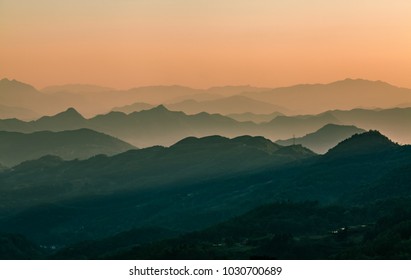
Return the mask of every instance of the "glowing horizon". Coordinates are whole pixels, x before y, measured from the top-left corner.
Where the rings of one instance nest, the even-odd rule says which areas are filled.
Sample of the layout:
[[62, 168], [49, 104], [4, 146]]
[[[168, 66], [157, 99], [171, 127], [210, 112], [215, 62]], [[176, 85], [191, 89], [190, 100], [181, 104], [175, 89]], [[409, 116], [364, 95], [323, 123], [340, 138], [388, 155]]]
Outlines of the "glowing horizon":
[[178, 84], [195, 88], [229, 85], [249, 85], [265, 87], [275, 87], [306, 83], [326, 83], [347, 78], [358, 78], [384, 81], [394, 85], [411, 88], [411, 22], [409, 18], [411, 11], [411, 1], [357, 1], [351, 0], [338, 3], [322, 0], [309, 1], [295, 0], [288, 1], [204, 0], [195, 1], [175, 0], [93, 0], [85, 1], [75, 0], [68, 2], [47, 0], [29, 1], [0, 0], [0, 78], [16, 79], [32, 84], [38, 88], [59, 84], [93, 84], [123, 89], [137, 86]]

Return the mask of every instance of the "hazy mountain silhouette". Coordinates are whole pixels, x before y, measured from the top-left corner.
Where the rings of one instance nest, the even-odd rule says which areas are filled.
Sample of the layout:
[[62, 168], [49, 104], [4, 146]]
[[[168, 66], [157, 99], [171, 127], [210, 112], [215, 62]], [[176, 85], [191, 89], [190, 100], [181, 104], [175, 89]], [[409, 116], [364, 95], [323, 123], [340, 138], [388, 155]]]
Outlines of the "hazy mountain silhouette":
[[217, 134], [231, 137], [246, 134], [251, 131], [255, 130], [256, 125], [252, 123], [239, 123], [230, 118], [219, 115], [211, 115], [206, 113], [202, 113], [194, 115], [187, 115], [181, 112], [176, 112], [170, 111], [162, 105], [148, 110], [127, 114], [120, 112], [112, 112], [89, 119], [83, 118], [78, 112], [71, 108], [54, 116], [41, 118], [38, 120], [30, 122], [24, 122], [16, 120], [0, 120], [0, 130], [23, 132], [30, 132], [42, 130], [50, 130], [55, 131], [70, 130], [82, 128], [87, 128], [117, 137], [138, 147], [145, 147], [155, 145], [170, 145], [188, 136], [196, 136], [198, 137]]
[[41, 99], [42, 94], [33, 87], [27, 84], [14, 80], [10, 80], [5, 78], [5, 79], [0, 80], [0, 104], [8, 106], [19, 107], [24, 107], [31, 102], [35, 102]]
[[26, 133], [43, 130], [60, 131], [87, 128], [114, 136], [139, 147], [145, 147], [155, 145], [164, 145], [168, 146], [188, 136], [195, 136], [199, 137], [216, 134], [229, 137], [233, 137], [246, 134], [255, 136], [261, 135], [274, 141], [280, 139], [288, 139], [294, 137], [300, 137], [317, 130], [328, 124], [353, 125], [367, 129], [378, 129], [396, 141], [403, 143], [411, 143], [411, 137], [408, 132], [411, 127], [411, 108], [401, 109], [371, 110], [357, 109], [349, 111], [330, 111], [317, 115], [287, 116], [277, 116], [270, 122], [257, 124], [250, 122], [239, 122], [223, 115], [203, 113], [192, 115], [188, 115], [182, 112], [170, 111], [163, 106], [128, 114], [117, 112], [113, 112], [88, 119], [84, 118], [72, 108], [54, 116], [41, 118], [37, 121], [25, 122], [14, 119], [0, 120], [0, 130], [22, 132]]
[[5, 106], [0, 104], [0, 119], [6, 119], [15, 118], [23, 120], [31, 120], [39, 118], [40, 116], [39, 114], [29, 109], [19, 107], [15, 107]]
[[217, 94], [223, 96], [229, 96], [238, 95], [243, 93], [262, 92], [269, 90], [271, 89], [269, 88], [255, 87], [248, 85], [245, 85], [241, 86], [228, 86], [212, 87], [208, 89], [207, 88], [207, 92], [214, 94]]
[[411, 106], [411, 102], [407, 103], [403, 103], [399, 104], [396, 106], [394, 107], [403, 108], [410, 108]]
[[153, 105], [147, 103], [137, 102], [138, 103], [133, 103], [133, 104], [120, 107], [115, 107], [110, 111], [117, 112], [122, 112], [128, 114], [135, 112], [139, 112], [143, 110], [148, 110], [153, 108], [157, 106]]
[[0, 104], [8, 106], [21, 107], [33, 110], [43, 115], [54, 114], [68, 107], [75, 107], [83, 113], [89, 116], [109, 111], [111, 108], [139, 102], [151, 103], [155, 104], [164, 103], [175, 98], [202, 93], [205, 91], [179, 86], [153, 86], [134, 88], [126, 90], [120, 90], [91, 85], [75, 85], [51, 86], [44, 89], [44, 93], [37, 90], [30, 85], [13, 80], [4, 79], [0, 81]]
[[261, 124], [260, 127], [263, 128], [266, 133], [271, 133], [270, 138], [272, 139], [277, 138], [290, 138], [294, 135], [301, 136], [311, 132], [315, 131], [328, 124], [338, 124], [341, 122], [331, 113], [327, 112], [322, 114], [316, 115], [290, 116], [277, 116], [270, 122]]
[[84, 84], [69, 84], [65, 85], [61, 85], [49, 86], [42, 89], [41, 88], [41, 92], [48, 93], [48, 94], [65, 93], [83, 94], [96, 93], [101, 93], [110, 91], [114, 91], [115, 90], [111, 88], [94, 85]]
[[24, 161], [29, 160], [36, 159], [46, 155], [55, 155], [67, 160], [76, 159], [85, 159], [98, 154], [102, 154], [111, 155], [120, 153], [132, 149], [136, 149], [135, 147], [113, 137], [87, 129], [82, 129], [78, 130], [58, 132], [43, 131], [26, 134], [15, 132], [0, 131], [0, 161], [6, 165], [11, 167]]
[[347, 111], [334, 111], [328, 112], [337, 117], [341, 124], [354, 125], [369, 130], [375, 129], [388, 136], [398, 142], [405, 143], [411, 143], [411, 134], [408, 132], [411, 131], [411, 108], [394, 108], [390, 109], [386, 109], [370, 110], [358, 109]]
[[54, 131], [74, 129], [85, 126], [86, 120], [84, 117], [73, 108], [69, 108], [65, 111], [57, 114], [53, 116], [46, 116], [39, 119], [35, 121], [35, 126], [36, 124], [37, 129], [44, 130], [50, 130]]
[[326, 153], [329, 149], [335, 146], [340, 142], [346, 139], [355, 134], [365, 132], [365, 130], [352, 126], [329, 124], [312, 133], [310, 133], [302, 137], [287, 139], [289, 140], [279, 140], [275, 142], [279, 144], [285, 146], [296, 144], [300, 144], [308, 148], [317, 153], [322, 154]]
[[178, 97], [171, 99], [170, 99], [163, 103], [166, 104], [172, 104], [182, 102], [188, 100], [192, 100], [200, 102], [205, 101], [209, 101], [219, 99], [225, 97], [223, 96], [218, 94], [206, 92], [202, 92], [200, 93], [192, 94], [190, 95]]
[[[77, 100], [69, 100], [65, 97], [53, 96], [49, 96], [42, 93], [30, 85], [14, 80], [2, 79], [0, 82], [0, 104], [5, 106], [14, 107], [18, 107], [37, 112], [41, 114], [52, 114], [61, 110], [66, 107], [69, 103]], [[81, 102], [81, 99], [76, 101]], [[14, 118], [19, 116], [15, 115]]]
[[269, 122], [278, 116], [283, 116], [283, 114], [279, 112], [274, 112], [270, 114], [257, 114], [249, 112], [245, 112], [247, 113], [232, 114], [228, 114], [227, 116], [233, 119], [241, 122], [245, 122], [250, 121], [258, 124], [259, 123]]
[[[31, 86], [14, 80], [3, 79], [0, 83], [0, 105], [25, 108], [35, 111], [42, 115], [54, 114], [68, 107], [74, 107], [84, 114], [89, 117], [109, 111], [114, 107], [120, 107], [138, 102], [152, 104], [167, 104], [192, 100], [199, 102], [210, 102], [218, 96], [226, 97], [241, 95], [282, 108], [286, 108], [297, 114], [319, 113], [323, 111], [335, 109], [372, 108], [387, 108], [402, 104], [411, 102], [411, 90], [397, 87], [378, 81], [357, 80], [349, 79], [328, 84], [298, 85], [289, 87], [270, 89], [245, 86], [231, 86], [206, 89], [196, 89], [180, 86], [155, 86], [139, 87], [126, 90], [120, 90], [90, 85], [73, 85], [53, 86], [45, 88], [43, 94]], [[274, 110], [283, 112], [285, 110]]]
[[[238, 95], [234, 96], [219, 98], [215, 98], [211, 100], [206, 100], [200, 101], [192, 99], [185, 99], [177, 103], [166, 103], [165, 106], [173, 111], [181, 111], [187, 114], [197, 114], [203, 112], [214, 114], [216, 113], [225, 115], [250, 111], [256, 113], [271, 113], [274, 111], [278, 111], [287, 112], [288, 110], [284, 108], [242, 96]], [[112, 111], [117, 111], [127, 113], [131, 113], [137, 111], [147, 110], [156, 106], [145, 103], [138, 102], [133, 104], [120, 107], [113, 108]]]
[[213, 113], [217, 113], [225, 115], [230, 114], [248, 112], [267, 114], [276, 111], [285, 112], [289, 111], [285, 108], [280, 107], [272, 104], [259, 101], [243, 96], [237, 95], [208, 101], [204, 101], [186, 100], [179, 103], [169, 104], [165, 105], [169, 108], [174, 111], [182, 111], [188, 114], [194, 114], [202, 112]]
[[243, 95], [266, 102], [269, 102], [289, 109], [302, 114], [306, 114], [319, 113], [324, 111], [336, 109], [345, 110], [349, 110], [355, 108], [368, 108], [372, 107], [381, 108], [387, 108], [396, 106], [397, 104], [411, 102], [411, 89], [397, 87], [381, 81], [371, 81], [359, 79], [347, 79], [327, 84], [311, 84], [272, 89], [264, 92], [258, 92], [244, 93]]

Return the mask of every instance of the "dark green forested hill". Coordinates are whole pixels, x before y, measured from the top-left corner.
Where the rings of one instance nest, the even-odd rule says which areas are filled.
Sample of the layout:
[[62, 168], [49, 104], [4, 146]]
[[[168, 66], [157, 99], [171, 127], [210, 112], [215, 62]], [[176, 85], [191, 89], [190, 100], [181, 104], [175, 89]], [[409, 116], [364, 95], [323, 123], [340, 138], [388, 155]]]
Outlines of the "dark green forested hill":
[[125, 142], [105, 134], [86, 129], [79, 129], [77, 130], [59, 132], [43, 131], [26, 134], [24, 133], [0, 131], [0, 161], [6, 165], [11, 167], [24, 161], [36, 159], [46, 155], [55, 155], [67, 160], [74, 159], [85, 159], [98, 154], [102, 154], [111, 155], [120, 153], [137, 148]]
[[[280, 146], [260, 137], [246, 136], [230, 139], [219, 136], [212, 136], [203, 138], [187, 138], [169, 148], [157, 147], [130, 151], [111, 157], [101, 155], [85, 160], [64, 161], [57, 157], [49, 156], [32, 161], [26, 161], [5, 172], [0, 174], [0, 212], [3, 217], [0, 228], [25, 234], [29, 233], [35, 241], [53, 243], [67, 243], [97, 236], [105, 236], [135, 227], [146, 226], [164, 226], [177, 230], [189, 230], [206, 226], [224, 219], [260, 203], [247, 195], [249, 184], [244, 178], [249, 174], [258, 173], [262, 169], [275, 169], [291, 164], [296, 164], [304, 159], [315, 158], [314, 153], [300, 146], [292, 148]], [[248, 201], [246, 205], [242, 203], [244, 199]]]
[[37, 245], [28, 240], [22, 235], [14, 234], [0, 233], [0, 260], [10, 260], [31, 259], [35, 259], [44, 258], [45, 252]]
[[[203, 230], [158, 241], [152, 240], [147, 244], [138, 232], [129, 236], [129, 232], [101, 240], [85, 242], [63, 248], [49, 257], [55, 259], [209, 259], [407, 259], [411, 258], [411, 198], [399, 198], [380, 201], [355, 207], [329, 206], [322, 206], [317, 202], [279, 202], [259, 207], [242, 215]], [[112, 243], [122, 245], [112, 247]]]
[[[246, 136], [230, 139], [219, 136], [199, 138], [192, 137], [184, 139], [169, 148], [157, 147], [130, 151], [114, 156], [98, 156], [85, 160], [65, 161], [57, 157], [49, 156], [26, 162], [0, 173], [0, 231], [22, 234], [37, 244], [47, 247], [54, 246], [62, 251], [55, 257], [80, 258], [143, 258], [171, 258], [171, 256], [185, 258], [338, 258], [350, 253], [341, 248], [355, 248], [367, 240], [373, 245], [377, 225], [384, 219], [398, 210], [405, 215], [397, 222], [406, 224], [408, 207], [398, 199], [407, 200], [411, 195], [408, 171], [411, 164], [411, 148], [393, 143], [383, 135], [375, 131], [355, 135], [339, 144], [322, 157], [299, 145], [284, 147], [261, 137]], [[133, 229], [140, 230], [146, 228], [159, 228], [179, 234], [198, 231], [170, 241], [147, 240], [141, 237], [133, 239], [132, 234], [120, 239], [119, 251], [103, 250], [101, 246], [117, 235]], [[263, 248], [273, 248], [291, 242], [289, 254], [272, 253]], [[85, 241], [90, 254], [81, 254], [82, 246], [76, 243]], [[340, 228], [351, 227], [352, 235], [345, 239], [346, 231]], [[403, 235], [398, 242], [407, 242], [407, 235]], [[372, 259], [383, 255], [367, 253]], [[221, 244], [230, 244], [221, 251]], [[382, 227], [381, 233], [392, 229]], [[69, 253], [62, 248], [73, 248]], [[398, 225], [401, 231], [404, 225]]]

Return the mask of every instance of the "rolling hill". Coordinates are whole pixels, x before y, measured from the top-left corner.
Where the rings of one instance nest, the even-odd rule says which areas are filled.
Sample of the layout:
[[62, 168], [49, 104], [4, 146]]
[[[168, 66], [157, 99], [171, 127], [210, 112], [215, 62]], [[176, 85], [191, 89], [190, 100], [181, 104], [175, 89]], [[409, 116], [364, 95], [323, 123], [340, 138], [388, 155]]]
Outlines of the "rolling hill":
[[245, 96], [287, 108], [299, 114], [317, 114], [324, 111], [337, 109], [342, 110], [350, 110], [356, 108], [390, 108], [402, 103], [409, 103], [411, 100], [411, 89], [397, 87], [381, 81], [371, 81], [359, 79], [345, 79], [347, 80], [338, 81], [327, 84], [313, 84], [299, 85], [288, 87], [278, 88], [262, 92], [257, 92], [243, 93]]
[[361, 133], [365, 132], [365, 130], [352, 126], [329, 124], [312, 133], [306, 135], [302, 137], [294, 138], [286, 140], [279, 140], [275, 142], [284, 146], [296, 144], [300, 144], [312, 150], [317, 153], [322, 154], [326, 153], [329, 149], [334, 147], [340, 142], [346, 139], [355, 134]]
[[25, 122], [13, 119], [9, 120], [0, 120], [0, 130], [22, 132], [27, 133], [46, 130], [57, 131], [71, 130], [83, 128], [87, 128], [117, 137], [138, 147], [147, 147], [155, 145], [162, 145], [169, 146], [188, 136], [196, 136], [198, 137], [217, 134], [230, 137], [247, 134], [255, 130], [256, 125], [253, 123], [240, 123], [235, 121], [230, 118], [219, 115], [211, 115], [206, 113], [202, 113], [194, 115], [187, 115], [181, 112], [176, 112], [170, 111], [163, 106], [158, 106], [152, 109], [128, 114], [120, 112], [112, 112], [89, 119], [86, 119], [74, 109], [70, 108], [65, 111], [53, 116], [47, 117], [43, 117], [35, 121]]
[[[206, 89], [197, 89], [181, 86], [155, 86], [137, 87], [125, 90], [121, 90], [91, 85], [76, 85], [51, 86], [40, 91], [29, 85], [15, 80], [1, 79], [0, 84], [0, 105], [12, 107], [19, 107], [37, 112], [41, 115], [55, 114], [69, 107], [75, 107], [86, 116], [90, 117], [110, 111], [114, 107], [121, 107], [135, 103], [162, 104], [168, 105], [183, 102], [189, 100], [193, 100], [199, 103], [192, 104], [191, 112], [199, 112], [205, 105], [211, 113], [212, 108], [208, 108], [215, 102], [221, 107], [216, 112], [246, 113], [250, 111], [261, 114], [251, 106], [242, 112], [228, 104], [224, 106], [215, 100], [238, 96], [250, 98], [257, 105], [257, 101], [265, 104], [262, 108], [267, 109], [267, 113], [278, 111], [289, 114], [317, 114], [329, 110], [350, 110], [356, 108], [390, 108], [402, 104], [409, 104], [411, 100], [411, 90], [394, 86], [380, 81], [372, 81], [357, 79], [348, 79], [327, 84], [298, 85], [279, 88], [260, 88], [248, 86], [235, 86], [217, 87]], [[268, 104], [273, 106], [279, 110], [268, 111]]]
[[37, 113], [29, 109], [19, 107], [15, 107], [5, 106], [0, 104], [0, 119], [4, 119], [17, 118], [23, 120], [32, 120], [36, 119], [40, 117]]
[[232, 114], [228, 114], [227, 117], [229, 117], [237, 121], [241, 122], [245, 122], [250, 121], [258, 124], [261, 123], [269, 122], [278, 116], [283, 116], [283, 114], [278, 112], [274, 112], [270, 114], [257, 114], [248, 112], [246, 113]]
[[35, 241], [49, 244], [73, 242], [96, 236], [102, 237], [135, 227], [154, 226], [166, 227], [180, 232], [206, 226], [241, 212], [259, 203], [259, 199], [249, 204], [231, 202], [247, 200], [247, 191], [243, 189], [245, 181], [239, 185], [225, 182], [227, 178], [237, 179], [241, 175], [255, 173], [262, 169], [275, 169], [307, 159], [315, 157], [314, 153], [300, 146], [291, 149], [281, 146], [261, 137], [246, 136], [230, 139], [219, 136], [211, 136], [203, 138], [190, 137], [182, 140], [169, 148], [155, 147], [130, 151], [110, 157], [100, 155], [86, 160], [64, 161], [56, 156], [47, 156], [36, 160], [24, 162], [0, 174], [0, 217], [0, 229], [25, 234]]
[[[39, 113], [41, 115], [54, 114], [62, 110], [73, 103], [67, 97], [61, 96], [51, 96], [44, 94], [28, 84], [16, 80], [2, 79], [0, 82], [0, 105], [10, 107], [17, 107], [29, 112], [32, 111]], [[13, 116], [7, 116], [7, 118], [15, 118], [19, 116], [17, 114]], [[74, 100], [77, 102], [81, 103], [81, 100]]]
[[133, 103], [133, 104], [120, 107], [115, 107], [110, 111], [117, 112], [122, 112], [128, 114], [135, 112], [139, 112], [145, 110], [149, 110], [157, 106], [155, 106], [147, 103], [137, 102], [138, 103]]
[[[303, 246], [301, 250], [289, 251], [292, 256], [330, 257], [342, 254], [341, 247], [359, 245], [359, 243], [334, 243], [332, 238], [341, 237], [329, 233], [348, 225], [354, 230], [351, 237], [355, 240], [368, 234], [368, 228], [362, 229], [358, 225], [373, 223], [401, 204], [381, 201], [382, 196], [370, 196], [373, 190], [390, 194], [383, 196], [392, 199], [405, 199], [411, 195], [406, 172], [411, 164], [411, 148], [394, 143], [378, 132], [369, 131], [344, 140], [323, 156], [317, 156], [299, 145], [283, 147], [264, 138], [245, 136], [232, 139], [216, 136], [184, 139], [169, 148], [156, 147], [126, 152], [112, 157], [98, 156], [86, 160], [68, 161], [49, 156], [37, 160], [25, 162], [0, 174], [0, 231], [23, 234], [36, 243], [47, 247], [54, 246], [58, 249], [68, 246], [68, 251], [63, 251], [55, 258], [72, 257], [82, 251], [82, 245], [70, 245], [79, 241], [94, 240], [82, 244], [88, 247], [85, 257], [124, 258], [129, 255], [135, 258], [172, 258], [184, 253], [193, 258], [210, 258], [227, 257], [244, 258], [269, 254], [265, 246], [276, 246], [285, 237], [294, 245]], [[139, 234], [147, 227], [161, 227], [160, 235], [168, 239], [167, 231], [180, 233], [206, 229], [174, 240], [143, 245], [148, 236]], [[171, 248], [192, 242], [195, 251], [178, 250], [179, 255], [165, 256], [158, 248]], [[403, 178], [395, 181], [395, 188], [391, 188], [392, 176]], [[210, 255], [196, 249], [208, 247]], [[303, 202], [308, 200], [316, 200], [321, 205]], [[279, 239], [275, 243], [270, 242], [277, 234]], [[105, 242], [119, 245], [118, 250]], [[257, 208], [269, 202], [271, 206]], [[135, 250], [136, 242], [141, 250]], [[216, 252], [217, 247], [225, 250]], [[127, 234], [133, 228], [137, 229]], [[211, 244], [226, 244], [217, 246]]]
[[18, 164], [24, 161], [36, 159], [48, 155], [53, 155], [58, 156], [66, 160], [79, 159], [85, 159], [100, 154], [112, 155], [124, 152], [128, 150], [137, 148], [113, 137], [87, 129], [57, 132], [43, 131], [27, 134], [15, 132], [0, 131], [0, 162], [10, 167]]
[[[284, 108], [267, 103], [251, 99], [243, 96], [236, 95], [233, 96], [200, 101], [192, 99], [185, 99], [179, 102], [165, 104], [164, 106], [173, 111], [181, 111], [190, 115], [205, 112], [211, 114], [221, 114], [223, 115], [244, 113], [249, 111], [253, 113], [269, 114], [275, 111], [287, 112], [288, 110]], [[150, 109], [156, 106], [150, 104], [138, 102], [133, 104], [121, 107], [116, 107], [111, 110], [116, 111], [127, 113], [137, 112]]]
[[411, 127], [411, 108], [403, 108], [372, 110], [357, 109], [348, 111], [328, 111], [318, 115], [278, 116], [268, 122], [258, 124], [251, 122], [240, 122], [228, 117], [216, 114], [201, 113], [194, 115], [188, 115], [182, 112], [170, 111], [162, 105], [151, 109], [127, 114], [120, 112], [112, 112], [87, 119], [72, 108], [53, 116], [43, 117], [35, 121], [26, 122], [15, 119], [0, 120], [0, 130], [29, 133], [43, 130], [60, 131], [87, 128], [114, 136], [138, 147], [147, 147], [155, 145], [169, 146], [186, 137], [191, 136], [201, 137], [209, 135], [220, 135], [228, 137], [234, 137], [242, 135], [260, 135], [274, 141], [281, 139], [290, 139], [294, 136], [298, 138], [318, 130], [327, 124], [352, 125], [366, 129], [378, 130], [395, 141], [401, 143], [411, 143], [411, 136], [408, 132]]
[[283, 112], [283, 113], [288, 111], [286, 108], [280, 107], [269, 103], [258, 101], [248, 97], [236, 95], [232, 96], [223, 98], [205, 101], [185, 100], [181, 102], [172, 104], [166, 104], [166, 107], [174, 111], [182, 111], [188, 114], [196, 114], [202, 112], [206, 112], [211, 114], [215, 114], [215, 113], [224, 115], [248, 112], [264, 114], [272, 113], [276, 111]]

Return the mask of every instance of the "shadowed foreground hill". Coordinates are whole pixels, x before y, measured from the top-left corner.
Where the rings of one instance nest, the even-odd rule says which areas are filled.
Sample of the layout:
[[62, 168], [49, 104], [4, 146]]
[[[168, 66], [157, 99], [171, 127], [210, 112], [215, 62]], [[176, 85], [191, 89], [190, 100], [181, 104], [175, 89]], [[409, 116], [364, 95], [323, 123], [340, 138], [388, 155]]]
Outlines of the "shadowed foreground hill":
[[37, 259], [43, 256], [43, 253], [40, 247], [26, 239], [25, 237], [17, 234], [8, 234], [0, 233], [0, 260], [17, 260]]
[[[411, 149], [394, 144], [378, 132], [370, 131], [353, 137], [340, 143], [333, 151], [307, 165], [291, 167], [292, 175], [301, 178], [296, 183], [289, 179], [286, 188], [297, 188], [300, 196], [305, 195], [305, 199], [320, 198], [322, 193], [313, 196], [313, 189], [300, 183], [314, 186], [320, 191], [344, 198], [337, 204], [326, 205], [315, 202], [290, 202], [290, 195], [287, 202], [281, 201], [258, 207], [244, 214], [200, 231], [187, 234], [180, 237], [144, 244], [132, 238], [124, 239], [116, 236], [102, 240], [69, 246], [50, 257], [56, 259], [76, 259], [80, 258], [97, 259], [411, 259], [411, 216], [410, 161]], [[120, 250], [112, 250], [109, 245], [121, 241], [122, 246]], [[264, 176], [260, 175], [248, 181], [254, 185]], [[317, 172], [318, 177], [317, 182], [310, 182], [310, 177]], [[338, 179], [345, 184], [331, 186]], [[339, 149], [344, 149], [345, 154], [336, 153]], [[363, 152], [357, 153], [360, 147], [366, 148]], [[269, 190], [259, 187], [267, 194]], [[280, 174], [275, 172], [271, 179]], [[358, 182], [350, 180], [355, 177]], [[245, 179], [241, 177], [238, 182]], [[363, 179], [367, 184], [362, 184]]]
[[[273, 212], [258, 211], [249, 217], [255, 217], [255, 225], [246, 219], [215, 231], [210, 239], [206, 236], [196, 240], [194, 245], [174, 245], [167, 242], [144, 249], [145, 235], [133, 237], [129, 235], [113, 241], [124, 252], [139, 244], [144, 247], [142, 252], [149, 252], [142, 258], [171, 258], [170, 251], [174, 257], [211, 258], [225, 257], [244, 258], [255, 256], [294, 258], [311, 258], [316, 251], [316, 257], [337, 257], [342, 253], [339, 249], [358, 244], [358, 238], [366, 238], [364, 234], [352, 235], [356, 243], [334, 243], [329, 231], [348, 226], [357, 229], [360, 225], [374, 224], [381, 216], [377, 205], [384, 199], [406, 198], [411, 196], [407, 171], [411, 165], [411, 147], [396, 145], [378, 132], [372, 131], [351, 137], [323, 156], [318, 156], [299, 145], [286, 147], [281, 146], [261, 137], [244, 136], [232, 139], [216, 136], [201, 138], [186, 138], [169, 148], [159, 147], [130, 151], [112, 157], [98, 156], [85, 160], [64, 161], [60, 158], [49, 156], [33, 161], [28, 161], [0, 173], [0, 231], [23, 235], [43, 247], [60, 249], [80, 241], [89, 240], [86, 244], [95, 255], [83, 254], [81, 258], [96, 258], [102, 256], [120, 258], [126, 256], [141, 257], [140, 253], [128, 253], [105, 251], [101, 242], [97, 245], [91, 240], [100, 240], [133, 229], [162, 228], [157, 235], [167, 238], [169, 232], [176, 234], [201, 230], [225, 221], [265, 204], [286, 201], [294, 203], [310, 200], [319, 202], [321, 206], [338, 205], [337, 209], [281, 205], [273, 207]], [[290, 252], [290, 255], [275, 255], [263, 249], [269, 246], [278, 246], [289, 243], [296, 247], [286, 247], [280, 252]], [[204, 250], [216, 252], [212, 247], [228, 243], [230, 252], [203, 254]], [[201, 249], [200, 253], [186, 254], [190, 246]], [[184, 244], [192, 238], [188, 237], [179, 240], [176, 244]], [[375, 189], [382, 195], [372, 195]], [[232, 245], [237, 243], [245, 243], [239, 247]], [[76, 245], [76, 254], [82, 251]]]
[[[77, 259], [85, 256], [91, 259], [245, 259], [411, 259], [410, 233], [411, 227], [411, 216], [410, 199], [403, 198], [378, 202], [359, 207], [322, 206], [314, 202], [295, 203], [285, 202], [269, 204], [255, 209], [243, 215], [199, 232], [190, 233], [174, 239], [170, 239], [142, 245], [130, 242], [119, 251], [104, 250], [104, 254], [99, 251], [100, 246], [99, 242], [89, 243], [87, 247], [74, 246], [62, 250], [50, 258], [57, 259]], [[109, 245], [116, 237], [103, 240]]]
[[[85, 160], [64, 161], [59, 158], [48, 156], [37, 160], [24, 162], [10, 170], [0, 173], [0, 229], [28, 234], [35, 242], [64, 244], [96, 236], [102, 237], [135, 227], [156, 226], [167, 227], [178, 231], [204, 227], [246, 210], [261, 202], [248, 195], [249, 181], [241, 179], [247, 174], [251, 174], [265, 170], [273, 170], [311, 158], [316, 157], [314, 153], [300, 146], [296, 146], [292, 149], [278, 145], [264, 138], [245, 136], [229, 139], [219, 136], [212, 136], [203, 138], [186, 138], [169, 148], [157, 147], [129, 151], [112, 157], [98, 156]], [[231, 183], [226, 180], [240, 180], [241, 184]]]
[[67, 160], [76, 159], [85, 159], [98, 154], [112, 155], [136, 148], [131, 145], [113, 137], [87, 129], [79, 129], [79, 130], [56, 132], [44, 131], [27, 134], [15, 132], [0, 131], [0, 162], [11, 167], [24, 161], [36, 159], [46, 155], [55, 155]]
[[334, 157], [338, 156], [340, 157], [356, 155], [366, 155], [377, 151], [382, 152], [387, 150], [391, 150], [399, 147], [399, 145], [394, 143], [387, 137], [383, 135], [377, 131], [368, 131], [370, 132], [359, 134], [355, 134], [348, 139], [344, 140], [335, 147], [329, 150], [327, 154], [328, 157]]

